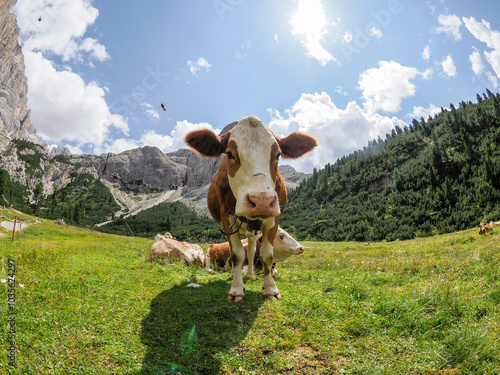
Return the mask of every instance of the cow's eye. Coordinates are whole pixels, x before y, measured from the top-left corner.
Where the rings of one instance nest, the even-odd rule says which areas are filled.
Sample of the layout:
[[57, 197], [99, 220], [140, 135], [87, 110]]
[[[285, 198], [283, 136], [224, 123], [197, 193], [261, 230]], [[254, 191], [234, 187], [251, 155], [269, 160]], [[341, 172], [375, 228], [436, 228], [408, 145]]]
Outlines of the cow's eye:
[[282, 241], [284, 239], [284, 235], [280, 235], [279, 237]]
[[235, 159], [233, 154], [231, 154], [233, 153], [229, 151], [227, 152], [226, 153], [226, 154], [229, 160], [230, 159]]
[[279, 160], [281, 155], [281, 153], [278, 153], [276, 157], [276, 160]]

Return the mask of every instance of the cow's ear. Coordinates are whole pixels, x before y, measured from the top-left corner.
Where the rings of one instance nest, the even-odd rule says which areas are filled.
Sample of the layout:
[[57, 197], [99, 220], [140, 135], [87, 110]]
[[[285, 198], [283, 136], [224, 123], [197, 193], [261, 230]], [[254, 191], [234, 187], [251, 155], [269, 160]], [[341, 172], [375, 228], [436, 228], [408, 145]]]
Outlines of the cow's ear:
[[304, 133], [299, 132], [295, 132], [283, 138], [277, 138], [278, 143], [282, 152], [283, 157], [286, 158], [294, 159], [302, 156], [313, 150], [318, 144], [318, 142], [315, 137]]
[[191, 132], [186, 135], [185, 141], [193, 150], [206, 157], [218, 157], [223, 154], [226, 150], [227, 143], [228, 133], [223, 135], [225, 136], [219, 137], [212, 131], [208, 129], [200, 129]]

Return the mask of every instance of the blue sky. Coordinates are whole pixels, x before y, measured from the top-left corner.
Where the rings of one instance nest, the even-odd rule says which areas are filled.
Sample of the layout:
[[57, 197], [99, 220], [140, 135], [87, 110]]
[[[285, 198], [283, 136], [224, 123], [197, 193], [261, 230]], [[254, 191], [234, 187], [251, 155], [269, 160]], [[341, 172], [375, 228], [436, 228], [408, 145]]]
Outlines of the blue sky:
[[[42, 139], [51, 146], [67, 146], [75, 153], [118, 152], [150, 144], [170, 153], [184, 146], [183, 137], [189, 131], [203, 126], [217, 130], [248, 115], [257, 115], [280, 137], [297, 130], [315, 135], [321, 144], [314, 153], [289, 163], [299, 170], [309, 172], [367, 145], [368, 141], [384, 136], [397, 125], [402, 127], [414, 118], [427, 117], [444, 107], [464, 101], [476, 101], [476, 93], [498, 90], [500, 74], [500, 3], [496, 1], [406, 0], [373, 1], [307, 0], [222, 0], [143, 1], [139, 2], [106, 0], [19, 0], [14, 10], [18, 17], [28, 79], [28, 95], [32, 121]], [[162, 102], [168, 104], [165, 112], [159, 107]]]

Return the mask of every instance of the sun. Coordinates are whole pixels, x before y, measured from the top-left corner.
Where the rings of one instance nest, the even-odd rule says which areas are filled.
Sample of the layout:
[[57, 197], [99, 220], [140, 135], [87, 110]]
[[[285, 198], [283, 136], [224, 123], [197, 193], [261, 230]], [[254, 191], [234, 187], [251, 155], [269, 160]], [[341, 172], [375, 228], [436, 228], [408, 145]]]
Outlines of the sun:
[[326, 21], [323, 6], [321, 0], [299, 0], [298, 9], [290, 21], [292, 28], [292, 33], [295, 34], [318, 38], [325, 32], [324, 30]]
[[291, 33], [297, 36], [301, 39], [302, 45], [307, 49], [307, 55], [318, 60], [323, 66], [332, 61], [337, 61], [336, 58], [329, 53], [322, 44], [323, 38], [327, 33], [326, 22], [326, 17], [321, 0], [298, 0], [298, 7], [290, 22], [292, 28]]

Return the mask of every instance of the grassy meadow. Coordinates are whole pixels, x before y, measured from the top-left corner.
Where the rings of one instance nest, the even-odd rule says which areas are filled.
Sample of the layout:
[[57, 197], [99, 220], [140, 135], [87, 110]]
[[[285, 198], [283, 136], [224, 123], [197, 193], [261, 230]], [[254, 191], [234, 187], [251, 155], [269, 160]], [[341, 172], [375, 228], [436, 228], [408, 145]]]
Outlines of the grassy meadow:
[[[430, 238], [382, 243], [345, 243], [305, 242], [306, 252], [278, 265], [277, 284], [283, 298], [278, 301], [266, 300], [262, 290], [262, 274], [258, 272], [256, 280], [246, 280], [246, 298], [237, 304], [226, 301], [231, 282], [227, 273], [205, 271], [202, 267], [148, 262], [147, 257], [152, 240], [111, 235], [45, 221], [23, 231], [22, 237], [12, 241], [11, 232], [4, 231], [0, 239], [0, 278], [6, 281], [10, 266], [15, 265], [15, 310], [9, 304], [9, 281], [0, 283], [0, 374], [352, 374], [500, 374], [500, 228], [488, 235], [478, 236], [476, 229]], [[15, 320], [16, 367], [9, 366], [11, 325]], [[186, 287], [191, 282], [202, 284], [200, 290]], [[12, 211], [0, 210], [0, 215], [15, 216]]]

